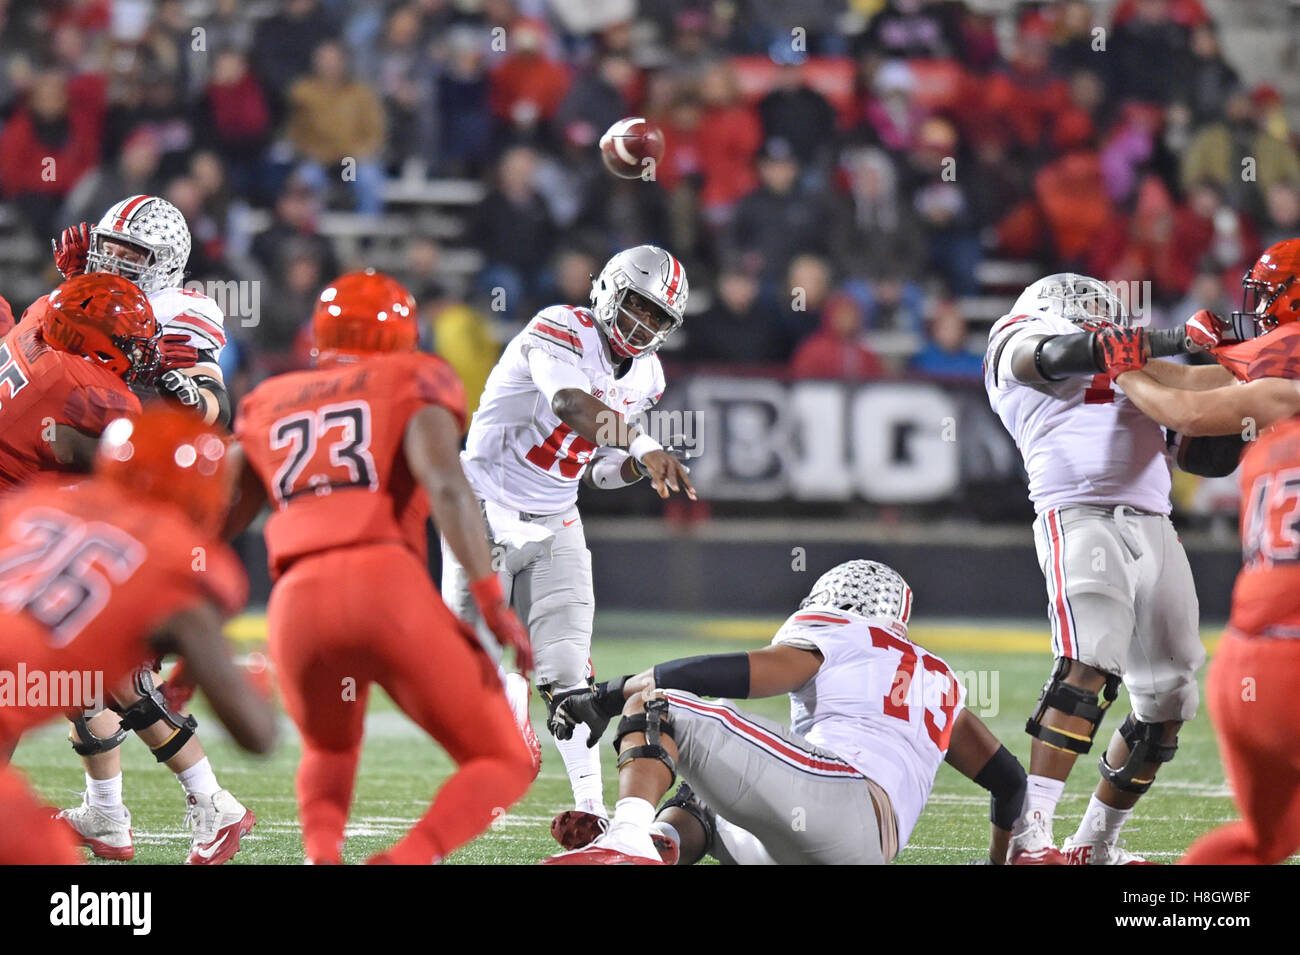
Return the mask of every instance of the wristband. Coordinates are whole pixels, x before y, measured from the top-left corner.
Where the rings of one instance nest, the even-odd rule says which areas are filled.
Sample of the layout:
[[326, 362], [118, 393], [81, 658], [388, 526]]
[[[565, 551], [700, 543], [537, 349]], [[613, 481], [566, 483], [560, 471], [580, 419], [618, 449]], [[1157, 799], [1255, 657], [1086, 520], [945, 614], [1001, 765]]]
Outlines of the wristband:
[[663, 450], [662, 446], [652, 437], [645, 433], [641, 433], [632, 441], [628, 447], [628, 454], [639, 461], [647, 454], [655, 451], [659, 451]]

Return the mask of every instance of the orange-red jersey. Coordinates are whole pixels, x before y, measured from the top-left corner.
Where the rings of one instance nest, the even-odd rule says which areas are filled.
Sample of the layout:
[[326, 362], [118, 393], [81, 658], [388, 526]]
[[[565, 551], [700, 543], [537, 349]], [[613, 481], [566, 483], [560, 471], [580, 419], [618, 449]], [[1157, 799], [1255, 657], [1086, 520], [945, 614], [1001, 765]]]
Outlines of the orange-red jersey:
[[1241, 381], [1246, 382], [1270, 377], [1300, 379], [1300, 322], [1291, 322], [1283, 325], [1258, 337], [1240, 342], [1227, 343], [1212, 350], [1218, 361]]
[[1240, 522], [1243, 551], [1243, 567], [1234, 586], [1229, 626], [1243, 634], [1300, 638], [1300, 418], [1292, 417], [1275, 424], [1249, 444], [1240, 467], [1240, 482], [1242, 503]]
[[10, 303], [2, 296], [0, 296], [0, 339], [6, 335], [15, 327], [16, 323]]
[[[0, 706], [0, 748], [28, 729], [65, 712], [67, 700], [58, 699], [53, 679], [70, 680], [73, 674], [99, 673], [104, 693], [156, 654], [149, 641], [159, 626], [178, 612], [209, 602], [227, 615], [244, 606], [249, 581], [229, 546], [202, 533], [174, 506], [144, 499], [113, 483], [92, 477], [73, 486], [45, 477], [0, 498], [0, 701], [12, 704]], [[37, 698], [32, 675], [47, 681], [44, 700]], [[21, 692], [26, 701], [4, 700], [7, 676], [9, 693]], [[26, 674], [26, 687], [15, 686], [20, 671]], [[91, 689], [83, 678], [80, 689], [84, 700]]]
[[298, 557], [338, 547], [381, 541], [403, 542], [422, 558], [426, 557], [425, 522], [429, 514], [427, 498], [410, 471], [401, 448], [409, 419], [425, 405], [436, 404], [450, 411], [464, 428], [465, 400], [463, 385], [442, 359], [419, 352], [376, 355], [360, 362], [286, 374], [267, 380], [241, 401], [235, 431], [274, 508], [265, 530], [271, 573], [277, 577]]
[[124, 381], [105, 368], [75, 355], [49, 347], [41, 338], [36, 320], [24, 321], [0, 342], [0, 491], [25, 482], [41, 471], [62, 470], [51, 449], [52, 425], [70, 425], [89, 434], [98, 435], [113, 418], [140, 413], [140, 402]]

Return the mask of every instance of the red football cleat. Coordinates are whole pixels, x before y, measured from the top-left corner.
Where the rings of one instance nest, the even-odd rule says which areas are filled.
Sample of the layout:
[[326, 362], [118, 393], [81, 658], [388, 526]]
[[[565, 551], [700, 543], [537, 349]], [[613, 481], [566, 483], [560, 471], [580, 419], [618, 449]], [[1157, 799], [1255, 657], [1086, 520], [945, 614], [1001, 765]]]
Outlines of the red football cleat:
[[566, 850], [574, 850], [590, 845], [608, 830], [609, 821], [606, 817], [575, 809], [562, 812], [553, 819], [550, 830], [554, 839]]

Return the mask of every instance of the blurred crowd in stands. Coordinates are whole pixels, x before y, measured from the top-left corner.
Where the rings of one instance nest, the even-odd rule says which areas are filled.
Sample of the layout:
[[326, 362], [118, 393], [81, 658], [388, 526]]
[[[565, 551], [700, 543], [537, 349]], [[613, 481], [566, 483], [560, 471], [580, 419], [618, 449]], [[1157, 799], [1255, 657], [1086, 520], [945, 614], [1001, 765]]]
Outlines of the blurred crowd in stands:
[[[1153, 320], [1178, 321], [1198, 308], [1231, 309], [1242, 272], [1266, 243], [1300, 233], [1300, 157], [1277, 90], [1244, 84], [1221, 50], [1218, 29], [1199, 0], [1024, 1], [997, 17], [959, 0], [287, 0], [46, 0], [0, 4], [0, 193], [13, 218], [44, 244], [65, 225], [97, 217], [116, 199], [138, 192], [162, 193], [185, 213], [194, 236], [191, 280], [260, 282], [258, 321], [232, 324], [233, 362], [249, 377], [302, 363], [302, 331], [318, 287], [341, 269], [379, 263], [410, 284], [427, 318], [429, 344], [450, 357], [474, 392], [507, 336], [548, 301], [585, 302], [591, 275], [613, 251], [644, 240], [668, 246], [690, 269], [692, 314], [665, 357], [676, 365], [744, 367], [796, 377], [862, 380], [907, 370], [943, 377], [978, 378], [990, 263], [1029, 262], [1028, 275], [1073, 268], [1114, 281], [1150, 281]], [[617, 181], [602, 168], [595, 142], [615, 119], [642, 114], [663, 127], [668, 151], [650, 181]], [[482, 185], [442, 208], [428, 184], [467, 179]], [[345, 242], [323, 222], [351, 222]]]

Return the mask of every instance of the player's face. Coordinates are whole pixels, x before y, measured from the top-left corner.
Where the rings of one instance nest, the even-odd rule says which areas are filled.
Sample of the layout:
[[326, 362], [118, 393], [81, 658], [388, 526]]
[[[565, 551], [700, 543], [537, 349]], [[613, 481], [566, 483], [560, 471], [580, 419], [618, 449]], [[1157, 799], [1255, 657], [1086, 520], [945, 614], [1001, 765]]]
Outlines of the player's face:
[[630, 289], [625, 295], [619, 308], [618, 327], [623, 339], [633, 347], [639, 349], [647, 347], [661, 330], [670, 330], [674, 323], [660, 308]]
[[128, 263], [141, 265], [145, 264], [148, 258], [148, 253], [136, 246], [126, 243], [110, 239], [103, 241], [102, 247], [105, 252]]

